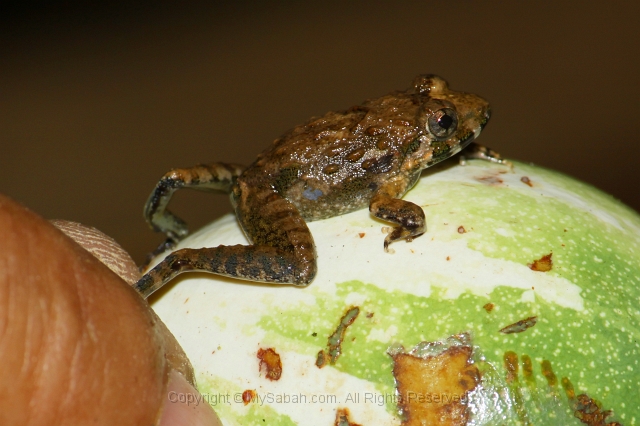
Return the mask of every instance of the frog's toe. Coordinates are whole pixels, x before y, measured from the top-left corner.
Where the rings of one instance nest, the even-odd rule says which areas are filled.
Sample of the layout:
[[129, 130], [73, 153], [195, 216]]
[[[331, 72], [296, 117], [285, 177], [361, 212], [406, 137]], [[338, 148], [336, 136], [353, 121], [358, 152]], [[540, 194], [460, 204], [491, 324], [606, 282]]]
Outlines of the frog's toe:
[[299, 270], [295, 274], [295, 279], [293, 283], [295, 286], [304, 287], [308, 286], [312, 282], [315, 277], [317, 273], [317, 262], [313, 261], [314, 262], [308, 262], [304, 265], [299, 267]]
[[424, 232], [423, 230], [415, 229], [404, 227], [399, 226], [394, 228], [385, 238], [384, 243], [384, 248], [385, 252], [389, 252], [389, 245], [393, 242], [403, 239], [410, 243], [414, 238], [421, 236]]

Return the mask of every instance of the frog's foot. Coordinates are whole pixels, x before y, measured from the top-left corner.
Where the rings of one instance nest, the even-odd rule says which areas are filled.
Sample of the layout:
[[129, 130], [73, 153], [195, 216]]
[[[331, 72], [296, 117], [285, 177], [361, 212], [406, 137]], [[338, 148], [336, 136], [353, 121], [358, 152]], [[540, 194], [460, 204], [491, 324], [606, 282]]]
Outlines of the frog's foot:
[[374, 196], [370, 204], [370, 212], [378, 218], [398, 224], [386, 236], [384, 242], [384, 248], [387, 253], [389, 250], [389, 246], [392, 242], [403, 239], [410, 241], [424, 233], [426, 229], [426, 222], [424, 212], [421, 207], [411, 202], [379, 194]]
[[166, 233], [169, 240], [176, 242], [188, 235], [188, 229], [184, 221], [167, 210], [167, 206], [174, 192], [182, 188], [187, 188], [205, 191], [211, 191], [230, 192], [231, 186], [242, 172], [244, 167], [238, 165], [221, 163], [215, 163], [207, 165], [200, 165], [186, 169], [175, 169], [169, 172], [162, 177], [151, 194], [145, 206], [144, 215], [147, 221], [155, 231]]
[[420, 236], [425, 232], [417, 233], [402, 227], [398, 226], [399, 227], [394, 227], [392, 231], [385, 237], [384, 244], [384, 248], [385, 252], [390, 252], [389, 245], [393, 242], [399, 240], [404, 239], [408, 242], [412, 242], [414, 238], [416, 238]]
[[507, 166], [511, 172], [513, 169], [513, 165], [510, 161], [503, 159], [499, 153], [489, 148], [474, 142], [471, 142], [459, 157], [459, 165], [466, 165], [468, 159], [479, 159]]

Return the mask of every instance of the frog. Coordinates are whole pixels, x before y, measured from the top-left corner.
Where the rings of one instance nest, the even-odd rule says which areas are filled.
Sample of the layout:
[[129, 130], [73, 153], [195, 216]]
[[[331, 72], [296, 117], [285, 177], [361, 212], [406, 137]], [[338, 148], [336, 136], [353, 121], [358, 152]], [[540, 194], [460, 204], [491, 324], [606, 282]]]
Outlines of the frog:
[[203, 164], [184, 169], [173, 169], [161, 178], [147, 200], [143, 214], [153, 230], [164, 233], [168, 239], [155, 252], [161, 252], [173, 247], [189, 233], [186, 223], [167, 209], [172, 194], [179, 189], [189, 188], [198, 190], [228, 193], [238, 221], [250, 244], [199, 248], [182, 248], [171, 253], [145, 274], [135, 285], [135, 289], [146, 298], [181, 273], [194, 271], [207, 272], [247, 281], [308, 286], [317, 274], [317, 252], [307, 222], [325, 219], [368, 207], [373, 216], [392, 225], [383, 242], [383, 249], [388, 252], [390, 244], [400, 240], [411, 241], [426, 232], [426, 219], [422, 207], [401, 198], [415, 185], [423, 171], [465, 149], [465, 158], [476, 158], [507, 164], [498, 153], [475, 142], [491, 116], [490, 103], [475, 94], [451, 90], [446, 80], [434, 74], [422, 74], [415, 78], [409, 88], [365, 101], [344, 111], [330, 112], [293, 128], [278, 138], [248, 167], [225, 163]]

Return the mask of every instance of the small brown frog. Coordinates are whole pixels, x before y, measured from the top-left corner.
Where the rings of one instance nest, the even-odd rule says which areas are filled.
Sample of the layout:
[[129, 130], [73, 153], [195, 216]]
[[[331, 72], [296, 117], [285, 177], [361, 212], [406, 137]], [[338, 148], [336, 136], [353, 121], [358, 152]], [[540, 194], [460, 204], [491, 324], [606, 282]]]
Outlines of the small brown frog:
[[313, 238], [305, 222], [336, 216], [368, 206], [373, 216], [397, 224], [384, 240], [385, 251], [392, 242], [402, 239], [410, 240], [425, 233], [425, 216], [421, 206], [399, 199], [417, 182], [422, 170], [450, 157], [471, 144], [466, 156], [505, 163], [497, 153], [473, 143], [490, 117], [490, 104], [476, 95], [450, 90], [446, 81], [436, 75], [419, 75], [408, 90], [395, 92], [340, 112], [330, 112], [293, 128], [278, 139], [249, 167], [220, 163], [172, 170], [160, 180], [147, 202], [144, 214], [153, 229], [165, 233], [169, 239], [162, 249], [171, 247], [188, 233], [185, 223], [166, 209], [173, 192], [181, 188], [229, 192], [239, 222], [252, 244], [195, 249], [185, 248], [172, 253], [140, 279], [135, 287], [145, 298], [181, 272], [202, 271], [246, 280], [285, 284], [308, 285], [317, 273], [316, 254]]

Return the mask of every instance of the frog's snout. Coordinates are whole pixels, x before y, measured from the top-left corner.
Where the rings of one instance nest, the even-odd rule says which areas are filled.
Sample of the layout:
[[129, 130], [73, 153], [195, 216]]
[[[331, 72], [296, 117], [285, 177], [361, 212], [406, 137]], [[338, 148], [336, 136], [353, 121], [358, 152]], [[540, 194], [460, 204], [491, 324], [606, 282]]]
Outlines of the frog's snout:
[[484, 113], [484, 116], [485, 118], [483, 126], [487, 123], [491, 116], [491, 108], [489, 107], [487, 107]]
[[482, 118], [480, 124], [480, 128], [483, 129], [487, 124], [491, 116], [491, 108], [488, 106], [487, 106], [481, 115]]
[[478, 124], [480, 124], [474, 129], [473, 133], [473, 137], [472, 137], [470, 142], [477, 139], [480, 135], [482, 130], [484, 129], [487, 124], [489, 120], [491, 115], [491, 111], [489, 107], [487, 107], [480, 115], [480, 120]]

